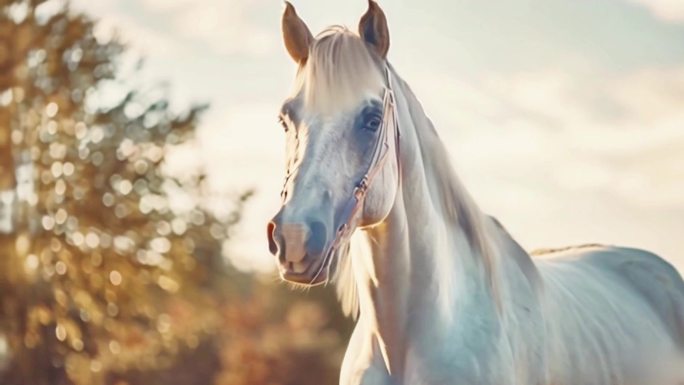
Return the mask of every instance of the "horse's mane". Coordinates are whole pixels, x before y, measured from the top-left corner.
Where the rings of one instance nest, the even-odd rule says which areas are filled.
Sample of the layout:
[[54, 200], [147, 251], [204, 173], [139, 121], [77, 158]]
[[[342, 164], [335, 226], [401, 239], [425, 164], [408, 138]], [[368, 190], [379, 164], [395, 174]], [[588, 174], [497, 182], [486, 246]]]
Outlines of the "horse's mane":
[[[421, 157], [426, 177], [437, 212], [441, 212], [445, 223], [451, 226], [448, 230], [458, 227], [462, 229], [471, 253], [480, 259], [494, 302], [500, 307], [500, 297], [496, 267], [497, 250], [493, 242], [487, 220], [457, 177], [445, 148], [431, 121], [427, 116], [420, 103], [408, 84], [392, 71], [397, 80], [395, 83], [401, 86], [419, 143]], [[454, 256], [447, 253], [437, 253], [435, 271], [439, 276], [441, 287], [438, 287], [439, 300], [445, 313], [449, 313], [448, 307], [453, 306], [453, 298], [456, 294], [456, 284], [453, 270], [443, 266], [452, 266]]]
[[342, 26], [331, 26], [317, 36], [311, 47], [309, 56], [304, 64], [300, 66], [294, 90], [295, 95], [302, 94], [305, 104], [314, 111], [325, 112], [349, 108], [358, 104], [360, 97], [364, 97], [370, 92], [379, 93], [384, 84], [381, 61], [375, 53], [369, 50], [365, 42], [361, 40], [357, 34]]

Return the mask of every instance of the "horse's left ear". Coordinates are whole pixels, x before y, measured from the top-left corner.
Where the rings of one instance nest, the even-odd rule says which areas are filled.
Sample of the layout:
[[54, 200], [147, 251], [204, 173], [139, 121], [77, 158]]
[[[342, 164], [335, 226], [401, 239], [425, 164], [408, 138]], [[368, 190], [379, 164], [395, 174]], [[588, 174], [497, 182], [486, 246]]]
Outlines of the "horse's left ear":
[[287, 50], [295, 62], [301, 65], [307, 60], [310, 47], [314, 39], [307, 25], [299, 18], [293, 5], [289, 2], [285, 1], [286, 8], [283, 14], [281, 23], [284, 42]]
[[388, 26], [386, 16], [375, 0], [368, 0], [368, 9], [359, 22], [359, 34], [363, 40], [364, 40], [374, 48], [381, 58], [386, 58], [390, 43]]

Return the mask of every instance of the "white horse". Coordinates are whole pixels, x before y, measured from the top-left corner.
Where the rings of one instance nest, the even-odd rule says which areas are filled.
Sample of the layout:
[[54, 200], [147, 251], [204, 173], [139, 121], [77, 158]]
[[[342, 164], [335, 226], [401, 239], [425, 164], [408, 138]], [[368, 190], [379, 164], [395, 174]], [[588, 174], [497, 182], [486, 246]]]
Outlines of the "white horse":
[[288, 142], [287, 177], [283, 192], [283, 207], [268, 225], [269, 246], [278, 259], [283, 279], [310, 286], [335, 279], [344, 310], [358, 318], [342, 366], [341, 385], [393, 384], [582, 385], [671, 385], [684, 383], [684, 283], [678, 273], [662, 259], [643, 250], [593, 245], [550, 251], [533, 260], [495, 219], [482, 213], [455, 177], [441, 141], [414, 94], [386, 60], [390, 41], [385, 14], [373, 0], [360, 22], [358, 35], [342, 27], [331, 27], [314, 38], [289, 2], [283, 17], [285, 47], [299, 66], [294, 93], [283, 105], [280, 116]]

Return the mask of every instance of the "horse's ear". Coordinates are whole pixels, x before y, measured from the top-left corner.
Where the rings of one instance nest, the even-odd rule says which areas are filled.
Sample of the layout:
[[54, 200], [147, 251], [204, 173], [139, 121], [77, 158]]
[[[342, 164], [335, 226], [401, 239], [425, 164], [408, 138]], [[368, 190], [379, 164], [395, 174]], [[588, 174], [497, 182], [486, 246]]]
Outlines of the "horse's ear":
[[310, 31], [304, 22], [300, 19], [291, 3], [285, 1], [286, 7], [282, 19], [282, 30], [285, 47], [290, 55], [298, 64], [303, 64], [309, 56], [309, 48], [313, 41], [313, 37]]
[[386, 58], [390, 43], [388, 26], [386, 16], [375, 0], [368, 0], [368, 9], [359, 22], [359, 34], [363, 40], [364, 40], [374, 48], [381, 58]]

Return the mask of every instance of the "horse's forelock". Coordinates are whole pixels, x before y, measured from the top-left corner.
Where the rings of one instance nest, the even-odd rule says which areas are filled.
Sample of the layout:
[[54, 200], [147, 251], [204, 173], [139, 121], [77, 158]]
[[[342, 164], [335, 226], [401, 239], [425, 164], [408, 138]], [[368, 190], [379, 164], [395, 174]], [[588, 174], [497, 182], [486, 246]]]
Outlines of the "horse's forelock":
[[333, 25], [318, 35], [312, 45], [310, 54], [306, 62], [301, 65], [297, 78], [295, 93], [303, 96], [305, 107], [314, 111], [327, 114], [346, 110], [358, 104], [369, 92], [378, 93], [384, 87], [383, 70], [383, 62], [367, 45], [358, 35], [343, 27]]

